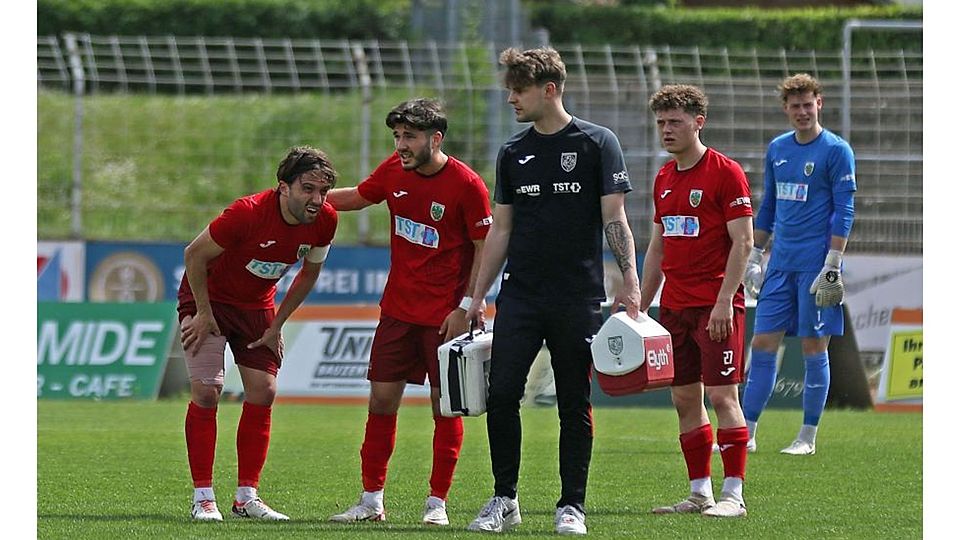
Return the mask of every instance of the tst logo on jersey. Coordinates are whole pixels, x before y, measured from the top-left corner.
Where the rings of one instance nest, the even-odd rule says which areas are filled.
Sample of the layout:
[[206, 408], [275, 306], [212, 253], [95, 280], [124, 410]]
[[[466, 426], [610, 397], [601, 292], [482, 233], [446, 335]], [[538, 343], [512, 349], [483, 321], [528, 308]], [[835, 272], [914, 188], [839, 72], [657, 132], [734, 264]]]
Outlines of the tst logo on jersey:
[[700, 228], [699, 224], [699, 220], [697, 216], [662, 216], [661, 221], [664, 228], [663, 237], [698, 237]]
[[400, 216], [395, 216], [395, 234], [407, 240], [412, 243], [435, 249], [438, 248], [440, 239], [438, 231], [433, 227], [416, 222]]
[[579, 182], [563, 182], [559, 183], [553, 183], [553, 192], [558, 194], [569, 193], [579, 193], [582, 189]]
[[290, 265], [282, 262], [272, 262], [260, 261], [255, 259], [251, 259], [246, 266], [246, 269], [258, 277], [265, 279], [278, 279], [284, 275], [288, 269]]
[[804, 202], [807, 200], [808, 192], [808, 184], [791, 183], [783, 182], [777, 182], [776, 186], [777, 192], [777, 200], [783, 200], [800, 202]]

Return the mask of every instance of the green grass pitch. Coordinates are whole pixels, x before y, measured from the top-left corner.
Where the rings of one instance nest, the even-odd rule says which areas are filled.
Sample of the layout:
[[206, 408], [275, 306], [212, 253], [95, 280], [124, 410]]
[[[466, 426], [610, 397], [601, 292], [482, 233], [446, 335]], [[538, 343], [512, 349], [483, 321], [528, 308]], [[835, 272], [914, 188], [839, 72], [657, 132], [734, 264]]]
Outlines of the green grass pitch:
[[[419, 523], [431, 464], [432, 421], [427, 406], [404, 406], [400, 411], [397, 447], [392, 459], [386, 489], [387, 522], [347, 526], [326, 522], [330, 515], [354, 503], [359, 493], [359, 448], [366, 416], [365, 407], [279, 404], [274, 408], [271, 448], [259, 491], [267, 502], [293, 519], [283, 524], [235, 519], [228, 515], [236, 479], [235, 430], [241, 406], [233, 402], [220, 405], [215, 487], [225, 523], [193, 523], [189, 517], [192, 490], [186, 458], [183, 426], [185, 399], [151, 402], [37, 402], [37, 538], [407, 538], [478, 538], [464, 529], [493, 492], [484, 418], [466, 418], [464, 447], [448, 502], [450, 528], [427, 528]], [[674, 502], [686, 495], [688, 487], [677, 438], [675, 413], [668, 409], [634, 408], [599, 408], [594, 410], [596, 431], [587, 502], [589, 536], [598, 538], [921, 538], [922, 534], [922, 415], [828, 410], [821, 423], [817, 455], [806, 457], [780, 456], [779, 449], [790, 443], [798, 427], [801, 411], [769, 410], [764, 415], [759, 433], [759, 452], [749, 455], [745, 493], [749, 516], [736, 520], [706, 519], [696, 515], [654, 516], [648, 512], [655, 505]], [[559, 490], [557, 455], [558, 424], [554, 408], [523, 408], [523, 455], [519, 493], [523, 523], [508, 534], [517, 537], [553, 537], [554, 506]], [[716, 455], [713, 464], [715, 491], [719, 491], [723, 467]]]

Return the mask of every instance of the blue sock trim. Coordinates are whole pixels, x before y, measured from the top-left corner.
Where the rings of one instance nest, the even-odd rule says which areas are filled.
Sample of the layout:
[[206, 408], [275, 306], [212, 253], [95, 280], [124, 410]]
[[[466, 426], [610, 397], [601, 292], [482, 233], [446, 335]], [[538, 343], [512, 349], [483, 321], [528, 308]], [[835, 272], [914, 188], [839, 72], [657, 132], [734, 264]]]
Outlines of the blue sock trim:
[[746, 385], [743, 396], [742, 403], [743, 412], [747, 421], [757, 422], [767, 403], [772, 394], [776, 380], [777, 373], [776, 366], [776, 352], [761, 351], [754, 348], [751, 352], [751, 364]]
[[824, 410], [826, 404], [830, 383], [829, 357], [827, 352], [804, 357], [805, 365], [805, 373], [803, 397], [804, 425], [817, 426]]

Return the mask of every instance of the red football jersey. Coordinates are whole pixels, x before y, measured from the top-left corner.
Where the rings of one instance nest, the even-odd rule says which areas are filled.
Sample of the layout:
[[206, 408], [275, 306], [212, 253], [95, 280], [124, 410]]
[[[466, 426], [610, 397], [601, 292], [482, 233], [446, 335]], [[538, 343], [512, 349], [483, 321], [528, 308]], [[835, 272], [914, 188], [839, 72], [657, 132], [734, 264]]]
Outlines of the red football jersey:
[[[235, 200], [209, 226], [210, 236], [225, 251], [209, 263], [207, 272], [209, 297], [211, 301], [229, 304], [246, 309], [262, 309], [273, 308], [277, 281], [299, 260], [304, 258], [311, 248], [331, 245], [338, 221], [337, 213], [329, 203], [325, 203], [313, 223], [293, 225], [286, 223], [281, 215], [279, 193], [275, 188]], [[192, 296], [185, 273], [180, 286], [180, 296]]]
[[[752, 215], [749, 183], [740, 165], [735, 161], [709, 147], [698, 163], [690, 169], [678, 172], [675, 160], [669, 160], [656, 175], [653, 194], [655, 210], [654, 221], [663, 226], [663, 253], [662, 268], [665, 278], [660, 305], [674, 309], [710, 306], [715, 304], [725, 274], [725, 270], [732, 243], [726, 227], [728, 221]], [[732, 304], [737, 307], [744, 307], [743, 289], [739, 287]]]
[[440, 171], [430, 176], [403, 170], [398, 155], [394, 153], [377, 167], [358, 187], [359, 194], [366, 200], [376, 203], [386, 200], [391, 215], [391, 267], [380, 306], [383, 314], [409, 323], [430, 326], [439, 326], [450, 312], [457, 307], [466, 290], [474, 257], [473, 241], [485, 238], [492, 220], [488, 190], [480, 176], [464, 163], [451, 156]]

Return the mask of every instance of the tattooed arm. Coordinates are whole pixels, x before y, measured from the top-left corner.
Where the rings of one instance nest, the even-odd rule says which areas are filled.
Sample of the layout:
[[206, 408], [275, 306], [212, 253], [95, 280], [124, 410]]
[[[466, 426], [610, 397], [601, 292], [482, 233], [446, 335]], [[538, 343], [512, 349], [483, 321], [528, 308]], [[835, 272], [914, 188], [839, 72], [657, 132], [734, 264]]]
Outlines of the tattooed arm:
[[625, 193], [616, 193], [601, 197], [601, 209], [606, 239], [612, 253], [623, 276], [623, 282], [622, 286], [615, 296], [611, 313], [618, 311], [620, 305], [624, 305], [629, 316], [636, 319], [639, 313], [640, 295], [634, 239], [628, 224], [624, 207]]

